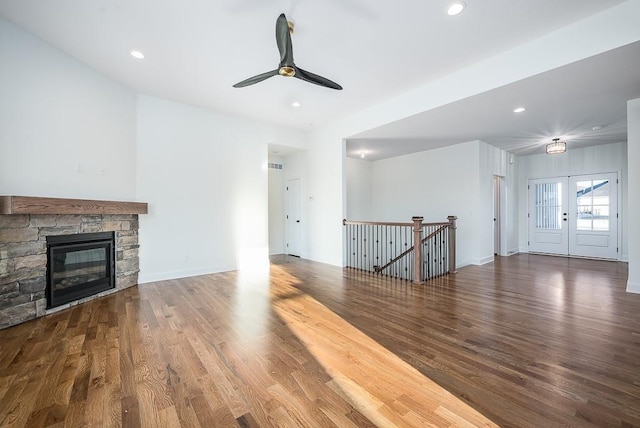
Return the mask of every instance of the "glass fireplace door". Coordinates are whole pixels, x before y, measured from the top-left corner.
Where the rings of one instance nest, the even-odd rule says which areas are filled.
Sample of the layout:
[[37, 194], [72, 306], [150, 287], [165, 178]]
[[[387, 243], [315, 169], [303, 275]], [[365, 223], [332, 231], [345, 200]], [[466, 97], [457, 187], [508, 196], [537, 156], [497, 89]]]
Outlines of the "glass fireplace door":
[[49, 308], [83, 298], [111, 288], [115, 287], [114, 253], [113, 233], [106, 233], [53, 236], [47, 237], [48, 250], [47, 289], [47, 299]]

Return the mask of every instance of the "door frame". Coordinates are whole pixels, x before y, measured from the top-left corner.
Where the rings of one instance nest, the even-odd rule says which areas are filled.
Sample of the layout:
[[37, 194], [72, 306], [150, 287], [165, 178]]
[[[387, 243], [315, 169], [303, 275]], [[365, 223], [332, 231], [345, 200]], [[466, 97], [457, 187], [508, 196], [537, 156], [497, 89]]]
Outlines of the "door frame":
[[494, 255], [503, 256], [508, 256], [508, 243], [507, 224], [508, 220], [507, 211], [507, 189], [505, 177], [497, 175], [494, 175], [493, 189], [494, 203], [494, 226]]
[[[611, 172], [603, 172], [583, 173], [564, 176], [540, 177], [527, 179], [526, 194], [526, 208], [527, 252], [534, 252], [529, 250], [531, 239], [531, 220], [530, 216], [534, 207], [531, 206], [530, 187], [531, 182], [537, 180], [565, 179], [568, 184], [570, 183], [572, 178], [584, 176], [585, 177], [601, 175], [614, 175], [617, 183], [612, 183], [612, 187], [615, 185], [616, 196], [615, 201], [615, 216], [610, 216], [610, 221], [616, 221], [616, 233], [614, 234], [616, 241], [616, 254], [614, 258], [604, 258], [592, 256], [585, 256], [570, 254], [570, 242], [567, 243], [567, 253], [563, 254], [535, 252], [536, 253], [561, 256], [564, 257], [587, 258], [619, 261], [623, 259], [622, 240], [622, 228], [623, 220], [621, 216], [622, 196], [622, 171], [619, 170]], [[572, 203], [568, 203], [567, 211]], [[569, 229], [566, 233], [570, 234]], [[567, 194], [569, 189], [567, 185]]]

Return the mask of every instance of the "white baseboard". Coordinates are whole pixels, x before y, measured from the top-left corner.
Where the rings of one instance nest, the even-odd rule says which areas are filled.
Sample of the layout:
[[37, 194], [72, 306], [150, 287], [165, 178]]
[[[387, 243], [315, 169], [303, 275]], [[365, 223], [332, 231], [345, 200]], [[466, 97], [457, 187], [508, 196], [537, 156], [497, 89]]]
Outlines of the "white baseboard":
[[195, 269], [181, 270], [146, 274], [141, 271], [139, 274], [138, 283], [141, 284], [166, 280], [184, 278], [215, 273], [225, 272], [235, 270], [236, 266], [211, 266]]
[[494, 257], [493, 255], [491, 256], [485, 257], [478, 260], [474, 264], [478, 265], [482, 265], [493, 262], [494, 261]]
[[517, 248], [513, 248], [515, 249], [509, 249], [507, 252], [507, 256], [509, 256], [520, 253], [521, 251]]
[[640, 283], [639, 283], [628, 281], [626, 291], [632, 293], [640, 294]]

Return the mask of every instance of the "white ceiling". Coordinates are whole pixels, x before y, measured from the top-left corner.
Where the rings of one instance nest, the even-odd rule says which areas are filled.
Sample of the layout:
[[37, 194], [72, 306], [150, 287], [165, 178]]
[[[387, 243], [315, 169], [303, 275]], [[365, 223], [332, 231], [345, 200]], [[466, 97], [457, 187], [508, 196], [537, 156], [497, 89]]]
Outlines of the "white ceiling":
[[[640, 97], [640, 41], [620, 48], [468, 98], [362, 133], [348, 140], [347, 156], [358, 157], [364, 152], [366, 160], [376, 160], [476, 140], [481, 140], [517, 155], [543, 154], [546, 146], [555, 137], [566, 140], [568, 150], [588, 146], [622, 142], [627, 141], [627, 127], [626, 120], [627, 100]], [[513, 108], [520, 105], [526, 105], [526, 112], [514, 113]]]
[[[399, 2], [360, 0], [185, 0], [180, 2], [169, 0], [0, 0], [0, 14], [74, 57], [139, 92], [179, 102], [301, 129], [311, 129], [402, 93], [619, 4], [624, 0], [467, 0], [468, 8], [456, 18], [444, 13], [451, 0], [406, 0]], [[539, 139], [559, 132], [570, 137], [596, 125], [604, 125], [596, 143], [624, 141], [626, 132], [620, 98], [638, 96], [639, 80], [631, 71], [638, 70], [639, 47], [632, 45], [630, 53], [607, 53], [600, 61], [597, 57], [480, 95], [359, 135], [347, 144], [349, 149], [390, 147], [385, 156], [397, 155], [409, 146], [415, 151], [444, 144], [480, 139], [520, 154], [533, 153], [540, 145]], [[342, 84], [342, 92], [279, 76], [243, 89], [232, 88], [233, 84], [248, 77], [277, 68], [279, 57], [275, 41], [275, 20], [282, 11], [296, 25], [292, 43], [297, 65]], [[502, 108], [512, 108], [512, 94], [521, 95], [529, 110], [516, 119]], [[145, 60], [134, 60], [128, 53], [135, 48], [146, 54]], [[586, 135], [584, 145], [597, 140]], [[298, 109], [291, 106], [293, 100], [302, 103]]]

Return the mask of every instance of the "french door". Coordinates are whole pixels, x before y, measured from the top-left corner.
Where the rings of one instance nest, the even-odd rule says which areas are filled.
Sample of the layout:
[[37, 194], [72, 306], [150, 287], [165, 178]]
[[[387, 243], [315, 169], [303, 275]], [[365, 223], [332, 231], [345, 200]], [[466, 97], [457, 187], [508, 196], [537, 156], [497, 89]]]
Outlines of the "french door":
[[553, 254], [618, 259], [618, 224], [617, 173], [608, 173], [529, 180], [529, 251]]

